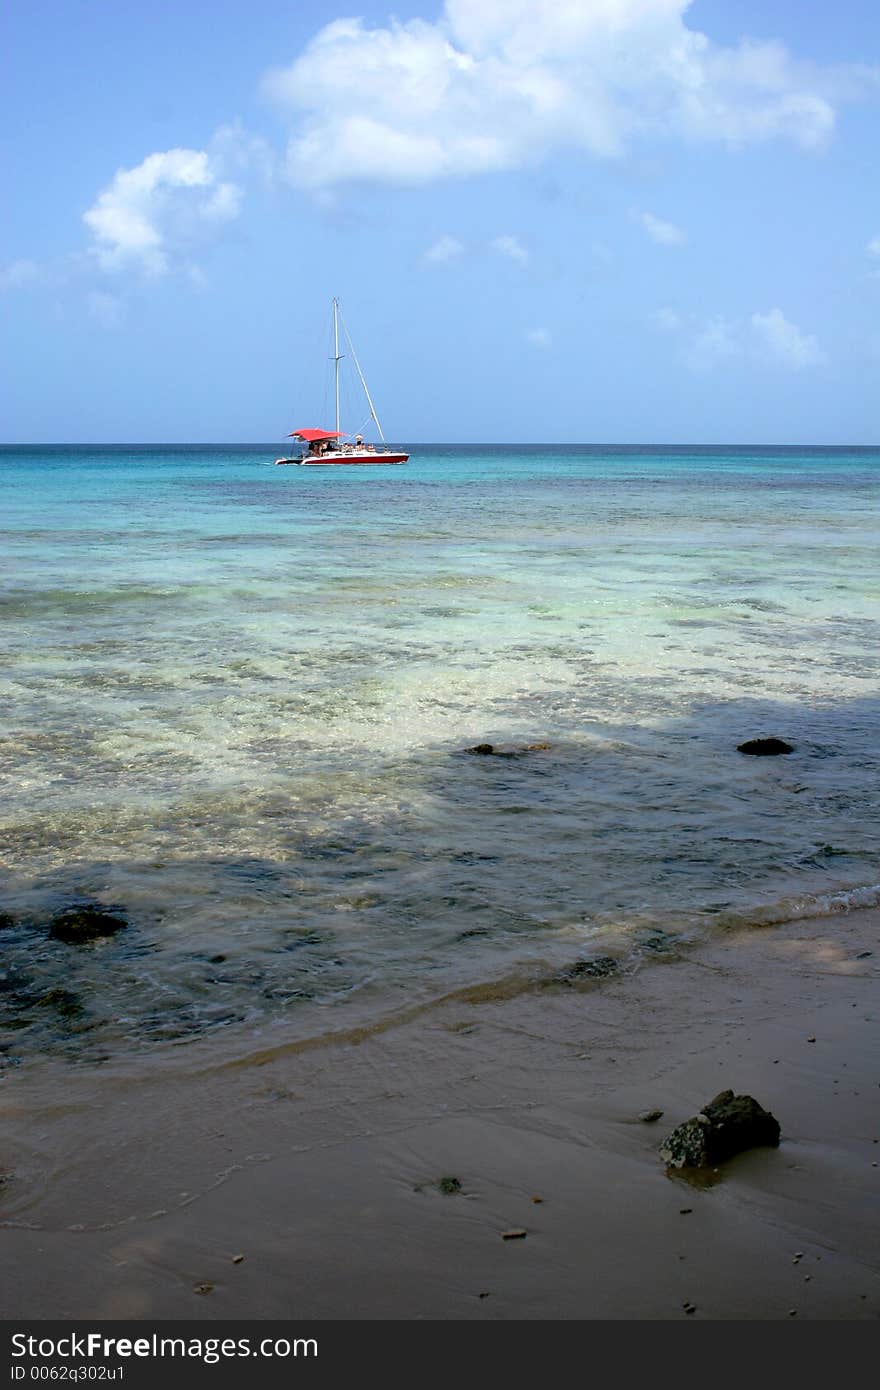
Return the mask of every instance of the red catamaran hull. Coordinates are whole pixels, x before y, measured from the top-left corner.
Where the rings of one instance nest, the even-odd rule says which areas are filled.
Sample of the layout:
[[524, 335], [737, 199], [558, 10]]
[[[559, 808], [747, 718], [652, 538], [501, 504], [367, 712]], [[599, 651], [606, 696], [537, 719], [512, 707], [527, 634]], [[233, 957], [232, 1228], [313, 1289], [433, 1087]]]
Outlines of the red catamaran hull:
[[368, 452], [364, 453], [319, 455], [296, 458], [278, 458], [276, 464], [287, 464], [305, 466], [351, 465], [377, 465], [400, 464], [407, 462], [410, 455], [403, 453], [381, 453]]

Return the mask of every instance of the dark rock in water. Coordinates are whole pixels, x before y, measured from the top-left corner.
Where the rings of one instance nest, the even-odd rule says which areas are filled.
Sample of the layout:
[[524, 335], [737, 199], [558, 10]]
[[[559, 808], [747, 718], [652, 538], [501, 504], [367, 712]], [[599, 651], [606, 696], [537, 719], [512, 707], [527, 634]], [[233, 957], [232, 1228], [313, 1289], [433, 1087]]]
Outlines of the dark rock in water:
[[4, 912], [0, 912], [0, 930], [11, 928], [15, 925], [15, 920], [11, 914]]
[[493, 756], [508, 759], [520, 758], [530, 753], [550, 750], [551, 744], [544, 742], [537, 742], [531, 744], [514, 747], [503, 747], [487, 743], [476, 745], [463, 750], [471, 755]]
[[462, 1185], [460, 1179], [454, 1176], [444, 1176], [438, 1180], [437, 1185], [440, 1191], [446, 1195], [452, 1195], [461, 1191]]
[[749, 740], [737, 746], [737, 752], [759, 756], [769, 756], [792, 753], [794, 748], [783, 740], [774, 737]]
[[778, 1146], [780, 1138], [780, 1124], [750, 1096], [735, 1096], [731, 1089], [720, 1093], [694, 1117], [676, 1128], [661, 1144], [659, 1152], [670, 1168], [711, 1167], [748, 1148], [760, 1146]]
[[614, 974], [619, 970], [619, 962], [613, 957], [597, 957], [576, 962], [562, 971], [553, 978], [555, 982], [570, 984], [582, 979], [597, 978], [604, 978]]
[[126, 918], [117, 912], [97, 906], [84, 905], [70, 908], [55, 915], [50, 923], [49, 935], [69, 945], [81, 945], [114, 935], [128, 925]]

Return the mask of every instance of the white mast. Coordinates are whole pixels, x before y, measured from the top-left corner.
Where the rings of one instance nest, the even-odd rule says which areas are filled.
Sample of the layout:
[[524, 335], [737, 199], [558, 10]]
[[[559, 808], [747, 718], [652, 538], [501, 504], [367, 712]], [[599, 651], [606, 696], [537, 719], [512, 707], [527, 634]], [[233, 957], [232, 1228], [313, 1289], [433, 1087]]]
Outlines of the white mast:
[[340, 360], [338, 330], [338, 301], [334, 296], [333, 301], [334, 333], [335, 382], [335, 428], [338, 437], [340, 427], [339, 392], [339, 364]]

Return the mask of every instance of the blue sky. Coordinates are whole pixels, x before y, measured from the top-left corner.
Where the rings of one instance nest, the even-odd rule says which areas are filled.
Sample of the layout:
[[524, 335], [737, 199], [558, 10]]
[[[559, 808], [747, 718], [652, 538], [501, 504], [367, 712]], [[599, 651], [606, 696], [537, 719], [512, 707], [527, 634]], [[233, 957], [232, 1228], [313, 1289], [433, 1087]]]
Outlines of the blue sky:
[[337, 294], [388, 437], [403, 441], [880, 443], [880, 5], [867, 0], [451, 0], [408, 0], [391, 14], [384, 4], [279, 0], [10, 0], [2, 20], [5, 213], [0, 250], [3, 341], [0, 436], [4, 441], [276, 441], [296, 425], [329, 423], [323, 410], [329, 300]]

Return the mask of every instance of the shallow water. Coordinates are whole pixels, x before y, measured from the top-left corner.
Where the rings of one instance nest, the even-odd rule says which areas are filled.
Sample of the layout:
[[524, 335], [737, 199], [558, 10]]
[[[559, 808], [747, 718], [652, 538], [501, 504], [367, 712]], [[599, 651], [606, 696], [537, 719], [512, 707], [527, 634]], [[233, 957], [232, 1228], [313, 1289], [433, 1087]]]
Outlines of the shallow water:
[[[880, 451], [414, 447], [409, 465], [385, 469], [275, 469], [273, 446], [6, 449], [0, 452], [5, 563], [0, 691], [7, 711], [0, 751], [3, 791], [3, 1040], [6, 1063], [51, 1054], [84, 1061], [156, 1054], [195, 1037], [222, 1037], [232, 1048], [366, 1025], [455, 990], [537, 979], [598, 954], [629, 963], [735, 921], [766, 922], [880, 901], [877, 503]], [[75, 948], [48, 937], [51, 915], [77, 900], [122, 908], [130, 925], [110, 940]], [[796, 752], [779, 758], [744, 757], [736, 744], [762, 734], [786, 738]], [[487, 742], [514, 756], [479, 756], [464, 750]]]

